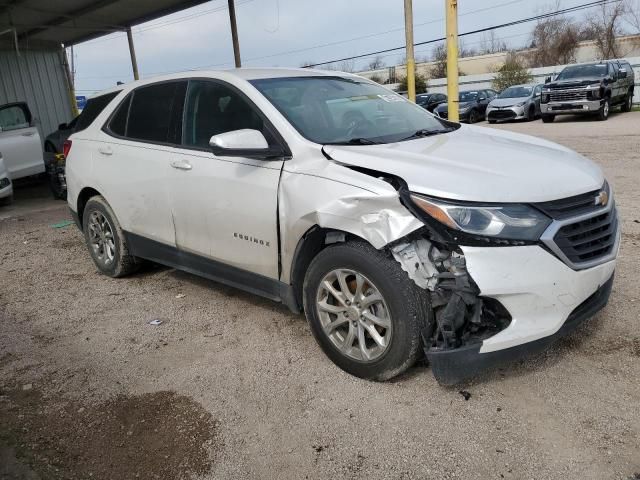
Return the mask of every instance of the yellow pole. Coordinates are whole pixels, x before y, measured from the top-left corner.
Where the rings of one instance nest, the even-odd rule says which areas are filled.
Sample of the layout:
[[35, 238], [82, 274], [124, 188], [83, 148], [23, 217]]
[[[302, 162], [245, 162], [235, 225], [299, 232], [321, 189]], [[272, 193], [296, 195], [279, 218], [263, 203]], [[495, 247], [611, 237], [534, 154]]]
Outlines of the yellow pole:
[[407, 82], [408, 96], [409, 100], [415, 103], [415, 97], [416, 93], [415, 86], [415, 65], [414, 50], [413, 27], [412, 0], [404, 0], [405, 18], [406, 53]]
[[458, 14], [458, 10], [457, 0], [445, 0], [446, 6], [446, 26], [447, 48], [447, 83], [448, 105], [448, 119], [454, 122], [459, 122], [459, 99], [458, 56], [458, 27], [457, 22]]

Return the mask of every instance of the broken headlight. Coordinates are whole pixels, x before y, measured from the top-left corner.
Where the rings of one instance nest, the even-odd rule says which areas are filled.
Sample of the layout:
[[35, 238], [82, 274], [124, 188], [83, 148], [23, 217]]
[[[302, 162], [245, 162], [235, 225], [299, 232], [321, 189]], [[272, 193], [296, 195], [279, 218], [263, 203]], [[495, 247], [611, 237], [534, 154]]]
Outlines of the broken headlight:
[[437, 221], [452, 229], [475, 235], [504, 239], [528, 241], [537, 241], [552, 221], [551, 219], [539, 211], [527, 205], [521, 204], [489, 205], [456, 203], [439, 200], [411, 193], [411, 199], [417, 208]]

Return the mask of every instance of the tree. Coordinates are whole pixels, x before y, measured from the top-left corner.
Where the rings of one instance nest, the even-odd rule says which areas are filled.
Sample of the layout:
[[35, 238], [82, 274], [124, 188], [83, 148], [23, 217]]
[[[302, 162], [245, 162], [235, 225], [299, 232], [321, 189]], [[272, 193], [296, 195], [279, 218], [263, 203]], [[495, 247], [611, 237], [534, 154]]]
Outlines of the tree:
[[[565, 16], [554, 16], [545, 18], [538, 21], [533, 30], [531, 38], [531, 47], [535, 49], [530, 56], [530, 62], [532, 67], [539, 67], [573, 63], [575, 60], [576, 53], [580, 39], [580, 30], [570, 19]], [[556, 11], [560, 8], [559, 1], [556, 5]]]
[[368, 77], [371, 81], [381, 84], [385, 83], [384, 82], [381, 76], [375, 74]]
[[[425, 76], [416, 72], [415, 77], [415, 89], [416, 93], [423, 93], [427, 91], [427, 80]], [[400, 78], [399, 84], [398, 91], [408, 91], [407, 76]]]
[[640, 33], [640, 0], [628, 0], [626, 13], [625, 18], [626, 22], [630, 25], [634, 33]]
[[383, 62], [381, 56], [376, 56], [368, 65], [369, 70], [377, 70], [383, 68], [385, 65], [384, 60]]
[[480, 54], [484, 55], [498, 53], [508, 50], [506, 43], [502, 40], [497, 37], [494, 30], [484, 33], [481, 41]]
[[504, 64], [497, 71], [492, 83], [495, 90], [501, 91], [511, 86], [516, 85], [531, 83], [533, 79], [526, 65], [526, 63], [523, 57], [517, 53], [512, 51], [507, 56]]
[[[441, 43], [436, 46], [433, 50], [433, 59], [434, 65], [432, 66], [430, 74], [431, 78], [447, 78], [447, 49], [445, 43]], [[459, 70], [459, 75], [461, 76], [465, 74]]]
[[622, 53], [616, 38], [624, 33], [622, 25], [631, 10], [629, 2], [623, 1], [611, 3], [602, 4], [596, 14], [589, 15], [585, 18], [585, 22], [593, 36], [598, 52], [602, 59], [609, 59], [621, 57]]

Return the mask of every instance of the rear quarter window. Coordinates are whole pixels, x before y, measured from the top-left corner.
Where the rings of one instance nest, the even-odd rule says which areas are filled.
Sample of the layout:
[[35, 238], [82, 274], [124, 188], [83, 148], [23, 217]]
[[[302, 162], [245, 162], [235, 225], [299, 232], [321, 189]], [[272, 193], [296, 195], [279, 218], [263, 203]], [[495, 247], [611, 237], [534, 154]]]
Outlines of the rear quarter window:
[[75, 129], [76, 132], [83, 130], [89, 127], [93, 122], [113, 99], [121, 92], [119, 91], [118, 91], [92, 98], [87, 101], [87, 104], [78, 118]]

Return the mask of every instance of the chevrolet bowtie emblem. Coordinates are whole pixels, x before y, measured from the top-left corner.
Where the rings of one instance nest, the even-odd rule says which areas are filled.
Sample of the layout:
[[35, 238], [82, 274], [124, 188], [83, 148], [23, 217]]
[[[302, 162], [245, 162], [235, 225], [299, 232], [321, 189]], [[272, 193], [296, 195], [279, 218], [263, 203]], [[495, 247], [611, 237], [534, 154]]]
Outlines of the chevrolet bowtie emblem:
[[595, 205], [600, 205], [605, 206], [608, 204], [609, 196], [607, 192], [605, 191], [601, 191], [595, 198]]

